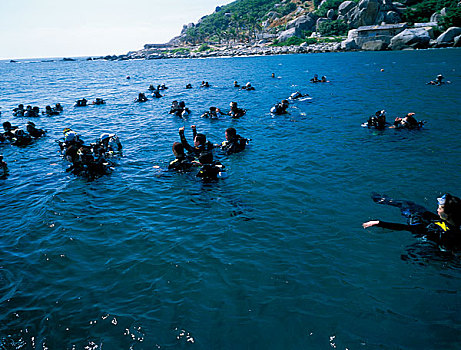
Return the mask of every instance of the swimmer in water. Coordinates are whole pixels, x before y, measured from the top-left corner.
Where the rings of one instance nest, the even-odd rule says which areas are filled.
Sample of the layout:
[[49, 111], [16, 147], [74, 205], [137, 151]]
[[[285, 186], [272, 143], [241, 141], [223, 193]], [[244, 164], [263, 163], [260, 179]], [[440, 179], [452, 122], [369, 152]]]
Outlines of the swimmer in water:
[[135, 102], [139, 102], [140, 103], [148, 101], [148, 100], [144, 93], [140, 93], [139, 92], [138, 97], [139, 98], [135, 99]]
[[214, 147], [212, 143], [206, 140], [206, 134], [197, 133], [195, 125], [192, 125], [191, 128], [193, 132], [194, 146], [189, 145], [186, 139], [184, 134], [185, 128], [183, 127], [179, 128], [179, 132], [181, 143], [186, 151], [187, 151], [192, 155], [197, 158], [204, 153], [211, 153]]
[[180, 172], [182, 172], [190, 170], [193, 165], [193, 157], [187, 157], [184, 150], [184, 146], [180, 143], [178, 142], [174, 142], [172, 147], [173, 153], [174, 154], [176, 158], [172, 161], [169, 164], [168, 169]]
[[231, 109], [228, 113], [231, 117], [236, 119], [241, 117], [245, 115], [246, 114], [246, 110], [238, 107], [237, 102], [231, 102], [230, 105]]
[[236, 153], [243, 151], [246, 147], [248, 140], [249, 139], [244, 138], [237, 134], [236, 129], [231, 127], [227, 129], [226, 128], [225, 135], [226, 140], [222, 142], [220, 146], [223, 151], [227, 154], [231, 154]]
[[275, 114], [276, 115], [280, 115], [288, 113], [287, 110], [289, 104], [287, 100], [282, 100], [282, 101], [271, 108], [271, 113]]
[[393, 223], [385, 222], [381, 220], [373, 220], [362, 223], [363, 228], [376, 227], [380, 227], [398, 231], [402, 230], [409, 231], [417, 236], [425, 238], [435, 243], [442, 248], [450, 250], [461, 250], [461, 199], [447, 193], [437, 199], [438, 208], [437, 209], [437, 215], [431, 212], [427, 211], [422, 207], [411, 202], [395, 200], [384, 197], [376, 194], [372, 196], [375, 203], [392, 205], [400, 208], [402, 213], [408, 220], [407, 224]]
[[39, 138], [45, 135], [45, 131], [42, 129], [40, 129], [36, 128], [34, 123], [30, 121], [27, 124], [26, 129], [30, 136], [34, 138]]

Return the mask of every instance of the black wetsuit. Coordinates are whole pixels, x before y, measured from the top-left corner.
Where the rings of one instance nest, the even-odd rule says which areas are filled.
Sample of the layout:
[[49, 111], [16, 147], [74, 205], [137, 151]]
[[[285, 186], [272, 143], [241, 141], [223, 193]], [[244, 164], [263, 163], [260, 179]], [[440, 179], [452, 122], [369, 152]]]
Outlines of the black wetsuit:
[[446, 249], [453, 250], [461, 250], [461, 227], [457, 227], [440, 218], [438, 215], [428, 211], [423, 207], [414, 203], [409, 201], [395, 200], [374, 194], [372, 197], [375, 202], [381, 204], [386, 204], [400, 208], [402, 215], [407, 218], [407, 224], [393, 223], [380, 221], [376, 226], [394, 230], [402, 230], [409, 231], [419, 237], [424, 237], [429, 240]]
[[38, 128], [33, 127], [30, 125], [27, 126], [27, 131], [28, 131], [31, 137], [38, 138], [44, 135], [45, 135], [45, 131], [41, 129], [36, 129]]
[[229, 140], [224, 141], [221, 146], [221, 149], [225, 151], [226, 154], [231, 154], [240, 152], [244, 150], [246, 146], [247, 140], [247, 139], [241, 137], [240, 135], [236, 135], [235, 137]]
[[231, 109], [228, 114], [233, 118], [239, 118], [246, 114], [246, 110], [241, 108], [239, 108], [235, 107]]
[[[180, 136], [181, 142], [185, 150], [186, 150], [192, 155], [197, 158], [201, 156], [206, 153], [211, 153], [214, 146], [211, 142], [207, 141], [205, 145], [201, 145], [194, 147], [190, 146], [185, 137], [184, 132], [180, 132]], [[196, 129], [193, 129], [193, 138], [194, 140], [197, 134]]]
[[181, 172], [188, 171], [193, 165], [188, 157], [184, 156], [180, 156], [175, 159], [176, 160], [171, 161], [168, 167], [169, 170], [173, 170]]
[[218, 165], [222, 165], [218, 162], [213, 162], [209, 164], [203, 164], [196, 176], [206, 181], [209, 180], [217, 180], [221, 171], [222, 167], [218, 166]]

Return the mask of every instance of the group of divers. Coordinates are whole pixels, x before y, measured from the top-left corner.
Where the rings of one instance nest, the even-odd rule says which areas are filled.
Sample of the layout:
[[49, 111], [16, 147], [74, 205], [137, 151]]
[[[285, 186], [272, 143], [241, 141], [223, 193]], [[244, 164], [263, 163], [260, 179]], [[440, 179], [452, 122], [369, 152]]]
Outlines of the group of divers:
[[[372, 198], [375, 203], [398, 207], [407, 220], [406, 224], [384, 222], [380, 220], [372, 220], [362, 223], [364, 228], [381, 227], [393, 230], [405, 230], [434, 243], [439, 247], [450, 252], [461, 250], [461, 199], [448, 193], [437, 199], [437, 214], [430, 212], [423, 207], [412, 202], [394, 199], [374, 193]], [[197, 132], [196, 126], [192, 125], [193, 146], [186, 140], [184, 127], [179, 128], [179, 142], [173, 142], [172, 149], [175, 159], [169, 163], [168, 170], [179, 172], [187, 172], [196, 171], [196, 177], [206, 180], [216, 180], [227, 176], [225, 167], [220, 161], [215, 159], [213, 152], [218, 149], [219, 154], [228, 155], [244, 151], [250, 140], [239, 135], [234, 127], [225, 130], [225, 140], [220, 144], [214, 144], [208, 141], [205, 134]], [[78, 133], [66, 127], [63, 132], [63, 138], [57, 141], [64, 159], [71, 163], [66, 172], [92, 179], [110, 173], [115, 163], [112, 159], [122, 153], [122, 144], [116, 134], [104, 133], [94, 142], [87, 145]], [[47, 131], [37, 128], [30, 120], [26, 125], [25, 131], [7, 121], [3, 125], [4, 132], [0, 134], [0, 144], [7, 143], [18, 146], [26, 146], [44, 135]], [[417, 121], [412, 113], [408, 113], [402, 118], [397, 117], [391, 125], [386, 120], [386, 112], [380, 109], [361, 126], [379, 129], [391, 128], [400, 129], [420, 129], [425, 121]], [[218, 118], [223, 115], [239, 118], [246, 114], [246, 110], [238, 107], [236, 102], [231, 102], [229, 111], [223, 112], [218, 107], [212, 107], [200, 116], [206, 118]], [[271, 113], [277, 115], [286, 114], [290, 101], [311, 99], [309, 95], [298, 91], [271, 108]], [[20, 105], [12, 111], [14, 116], [25, 117], [40, 116], [40, 109], [35, 107]], [[169, 113], [181, 117], [187, 116], [190, 112], [183, 101], [173, 101]], [[62, 107], [58, 102], [55, 107], [46, 106], [42, 115], [55, 115], [62, 112]], [[168, 89], [163, 83], [155, 88], [152, 84], [149, 89], [154, 97], [162, 97], [159, 91]], [[0, 154], [0, 176], [7, 173], [7, 164]], [[435, 85], [444, 84], [442, 75], [438, 75], [436, 79], [426, 84]], [[81, 99], [76, 102], [75, 107], [87, 106], [87, 99]], [[147, 102], [146, 95], [141, 92], [135, 102]], [[320, 80], [316, 74], [311, 82], [328, 82], [324, 75]], [[97, 105], [105, 104], [105, 100], [97, 98], [92, 104]], [[255, 90], [249, 82], [241, 88], [249, 90]], [[200, 87], [210, 87], [209, 83], [204, 81]], [[234, 87], [240, 88], [238, 83], [234, 81]], [[186, 88], [193, 88], [189, 83]]]

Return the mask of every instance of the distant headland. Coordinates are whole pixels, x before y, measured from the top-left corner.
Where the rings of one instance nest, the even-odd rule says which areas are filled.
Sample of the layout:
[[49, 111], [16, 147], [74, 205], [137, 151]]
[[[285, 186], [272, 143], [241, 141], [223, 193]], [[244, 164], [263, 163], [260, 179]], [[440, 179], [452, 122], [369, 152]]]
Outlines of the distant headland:
[[456, 0], [435, 1], [431, 0], [403, 0], [399, 3], [388, 0], [316, 0], [312, 1], [292, 0], [237, 0], [225, 6], [219, 7], [211, 14], [203, 17], [196, 23], [190, 23], [183, 26], [180, 35], [163, 44], [146, 44], [143, 49], [129, 52], [124, 55], [111, 55], [87, 59], [123, 60], [138, 59], [194, 58], [230, 56], [266, 55], [363, 50], [379, 51], [385, 50], [420, 49], [461, 46], [461, 3]]

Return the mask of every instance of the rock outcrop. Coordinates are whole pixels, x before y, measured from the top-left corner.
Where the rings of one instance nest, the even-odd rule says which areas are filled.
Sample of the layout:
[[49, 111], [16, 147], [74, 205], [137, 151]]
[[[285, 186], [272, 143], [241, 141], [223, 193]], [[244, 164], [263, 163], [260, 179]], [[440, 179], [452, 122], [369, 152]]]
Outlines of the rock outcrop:
[[309, 15], [304, 15], [297, 18], [289, 22], [288, 23], [286, 27], [287, 30], [294, 28], [299, 32], [306, 30], [314, 30], [316, 25], [317, 16], [313, 14], [307, 14]]
[[411, 29], [407, 29], [393, 37], [390, 43], [389, 48], [393, 50], [399, 50], [407, 48], [420, 49], [428, 48], [431, 39], [428, 31], [424, 28], [413, 28]]
[[438, 37], [437, 38], [437, 46], [442, 47], [444, 47], [453, 46], [455, 42], [455, 37], [461, 35], [461, 28], [459, 27], [451, 27], [448, 29]]

